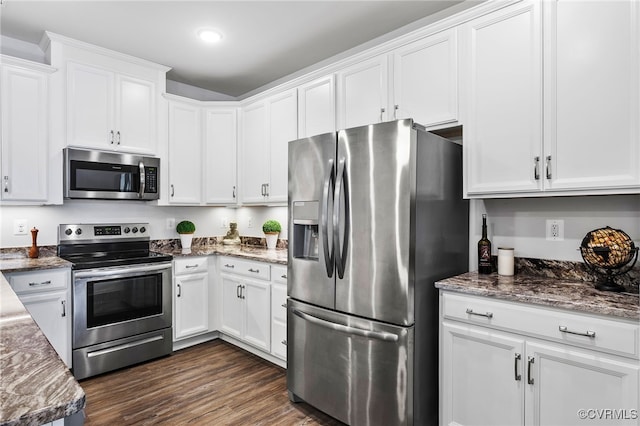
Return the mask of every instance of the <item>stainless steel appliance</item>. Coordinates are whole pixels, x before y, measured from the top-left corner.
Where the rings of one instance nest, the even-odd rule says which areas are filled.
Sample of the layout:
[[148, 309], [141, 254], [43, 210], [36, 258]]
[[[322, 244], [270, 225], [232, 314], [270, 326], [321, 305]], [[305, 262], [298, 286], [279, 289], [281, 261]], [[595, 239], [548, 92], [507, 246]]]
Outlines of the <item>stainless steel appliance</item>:
[[70, 148], [64, 148], [63, 152], [64, 164], [64, 197], [68, 199], [100, 199], [155, 200], [159, 198], [158, 186], [159, 182], [159, 158], [132, 154]]
[[462, 197], [462, 146], [425, 131], [410, 119], [354, 128], [289, 142], [289, 218], [287, 380], [290, 400], [303, 400], [347, 424], [360, 425], [434, 425], [438, 418], [438, 375], [437, 371], [438, 321], [438, 300], [434, 281], [468, 270], [468, 204]]
[[58, 255], [73, 263], [72, 272], [72, 363], [74, 375], [78, 380], [172, 353], [172, 313], [171, 284], [172, 256], [149, 251], [149, 225], [145, 223], [129, 223], [124, 224], [60, 224], [58, 232]]

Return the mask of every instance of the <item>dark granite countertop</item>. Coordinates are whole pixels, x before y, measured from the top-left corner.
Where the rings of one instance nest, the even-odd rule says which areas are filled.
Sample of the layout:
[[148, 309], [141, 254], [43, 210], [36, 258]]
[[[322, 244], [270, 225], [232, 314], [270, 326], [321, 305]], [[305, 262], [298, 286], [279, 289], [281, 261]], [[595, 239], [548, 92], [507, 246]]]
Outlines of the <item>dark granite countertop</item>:
[[487, 275], [481, 275], [476, 272], [470, 272], [442, 280], [435, 283], [436, 288], [472, 295], [482, 296], [505, 300], [566, 309], [588, 313], [638, 320], [640, 319], [640, 312], [639, 295], [635, 293], [615, 293], [596, 290], [592, 282], [520, 274], [513, 276], [500, 276], [495, 273]]
[[69, 416], [83, 409], [85, 405], [85, 393], [26, 310], [4, 277], [0, 273], [0, 369], [2, 373], [0, 379], [0, 425], [38, 425]]
[[172, 255], [175, 257], [190, 256], [223, 255], [276, 264], [286, 265], [288, 258], [288, 249], [276, 249], [270, 250], [260, 246], [244, 245], [228, 245], [218, 244], [200, 245], [192, 246], [190, 253], [184, 254], [179, 246], [179, 244], [155, 244], [152, 248], [154, 251]]

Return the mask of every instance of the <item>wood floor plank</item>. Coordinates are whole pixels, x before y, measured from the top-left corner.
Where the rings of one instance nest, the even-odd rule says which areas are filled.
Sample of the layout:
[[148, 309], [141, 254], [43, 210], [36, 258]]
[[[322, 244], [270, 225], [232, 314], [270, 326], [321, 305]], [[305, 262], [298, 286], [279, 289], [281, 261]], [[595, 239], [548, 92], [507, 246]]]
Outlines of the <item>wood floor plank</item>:
[[297, 425], [314, 426], [318, 425], [337, 426], [343, 424], [306, 404], [290, 402], [287, 395], [285, 370], [219, 339], [178, 351], [171, 356], [80, 381], [87, 398], [85, 426], [115, 425], [243, 425], [286, 426]]

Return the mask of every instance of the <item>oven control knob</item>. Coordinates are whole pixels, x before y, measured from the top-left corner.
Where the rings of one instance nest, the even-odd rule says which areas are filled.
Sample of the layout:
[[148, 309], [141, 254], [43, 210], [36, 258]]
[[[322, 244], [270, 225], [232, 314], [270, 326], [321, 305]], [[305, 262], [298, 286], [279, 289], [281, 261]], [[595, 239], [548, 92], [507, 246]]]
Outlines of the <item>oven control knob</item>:
[[143, 233], [146, 232], [146, 228], [145, 227], [141, 227], [139, 231], [141, 232], [139, 233]]
[[124, 229], [124, 233], [127, 234], [130, 232], [130, 228], [129, 227], [125, 227]]
[[137, 227], [133, 227], [132, 230], [133, 233], [137, 233], [138, 232], [138, 228]]
[[65, 230], [65, 234], [68, 236], [72, 234], [73, 233], [72, 229], [68, 228]]
[[78, 230], [77, 228], [75, 232], [76, 234], [77, 235], [81, 235], [82, 233], [82, 231], [79, 227]]

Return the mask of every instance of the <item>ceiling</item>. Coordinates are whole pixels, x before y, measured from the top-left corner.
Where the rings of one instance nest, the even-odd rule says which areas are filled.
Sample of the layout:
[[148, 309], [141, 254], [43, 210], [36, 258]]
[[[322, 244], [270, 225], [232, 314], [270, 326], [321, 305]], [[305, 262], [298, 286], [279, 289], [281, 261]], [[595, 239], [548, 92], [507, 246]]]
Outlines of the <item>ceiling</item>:
[[[168, 79], [235, 97], [239, 97], [281, 78], [371, 40], [415, 22], [457, 4], [461, 0], [381, 1], [152, 1], [59, 1], [1, 0], [0, 31], [3, 36], [37, 44], [46, 30], [171, 67]], [[196, 38], [196, 29], [212, 26], [223, 34], [223, 40], [216, 44], [207, 44]]]

